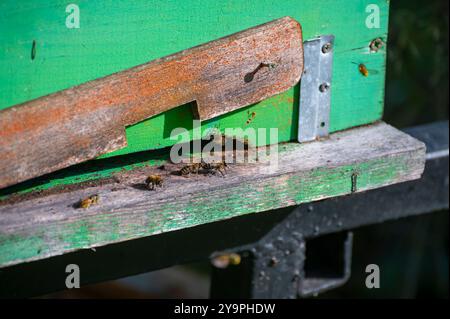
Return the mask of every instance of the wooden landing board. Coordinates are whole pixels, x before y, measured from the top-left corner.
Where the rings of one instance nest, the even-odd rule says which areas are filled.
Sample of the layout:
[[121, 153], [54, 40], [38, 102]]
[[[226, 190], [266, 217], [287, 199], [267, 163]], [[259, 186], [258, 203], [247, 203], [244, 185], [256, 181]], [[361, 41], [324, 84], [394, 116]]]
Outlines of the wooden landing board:
[[[225, 176], [194, 176], [187, 178], [170, 174], [170, 165], [162, 171], [165, 181], [164, 187], [151, 191], [144, 189], [142, 184], [147, 174], [154, 172], [156, 168], [149, 167], [123, 173], [113, 183], [34, 198], [0, 206], [0, 267], [41, 259], [81, 249], [86, 249], [176, 230], [226, 219], [245, 214], [262, 212], [270, 210], [371, 189], [419, 178], [423, 172], [425, 159], [425, 145], [413, 138], [384, 123], [379, 123], [332, 134], [330, 139], [306, 144], [288, 143], [279, 145], [279, 167], [273, 171], [261, 169], [265, 164], [260, 163], [231, 165]], [[76, 209], [72, 206], [81, 199], [92, 194], [100, 194], [100, 203], [87, 209]]]
[[[0, 4], [0, 30], [5, 31], [0, 33], [0, 110], [20, 103], [132, 67], [284, 16], [291, 16], [302, 24], [304, 40], [327, 34], [335, 34], [332, 100], [330, 119], [330, 131], [336, 131], [381, 120], [383, 109], [386, 44], [375, 52], [370, 50], [370, 43], [378, 37], [387, 43], [389, 0], [286, 0], [282, 1], [264, 0], [245, 1], [239, 0], [217, 1], [194, 0], [176, 1], [134, 1], [131, 7], [128, 0], [88, 1], [79, 2], [80, 16], [80, 29], [70, 29], [66, 27], [66, 6], [71, 3], [63, 0], [55, 0], [50, 3], [30, 0], [2, 0]], [[236, 112], [224, 115], [202, 123], [203, 129], [248, 128], [260, 128], [279, 127], [279, 142], [294, 141], [297, 136], [299, 90], [297, 86], [281, 94]], [[108, 157], [167, 147], [175, 143], [170, 137], [171, 129], [178, 127], [192, 128], [191, 105], [185, 105], [127, 128], [126, 135], [128, 147], [102, 156]], [[100, 162], [93, 173], [75, 169], [65, 176], [56, 175], [41, 183], [28, 185], [24, 188], [45, 188], [108, 176], [110, 172], [109, 166]], [[366, 24], [375, 9], [379, 14], [379, 26], [371, 26]], [[363, 76], [357, 67], [363, 62], [371, 72], [368, 77]], [[34, 46], [34, 59], [30, 57]]]

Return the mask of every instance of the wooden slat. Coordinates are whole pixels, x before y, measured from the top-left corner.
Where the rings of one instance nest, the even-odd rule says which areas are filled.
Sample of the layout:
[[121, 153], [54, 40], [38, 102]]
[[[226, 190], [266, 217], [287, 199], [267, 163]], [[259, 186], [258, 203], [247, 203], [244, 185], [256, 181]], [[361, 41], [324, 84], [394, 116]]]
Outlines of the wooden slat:
[[[288, 143], [279, 145], [279, 162], [276, 170], [263, 170], [264, 163], [230, 165], [226, 176], [194, 176], [187, 178], [170, 174], [176, 168], [169, 165], [163, 171], [165, 186], [154, 191], [145, 190], [142, 186], [146, 175], [155, 171], [152, 167], [138, 169], [118, 175], [117, 182], [33, 198], [0, 206], [0, 267], [62, 254], [79, 249], [85, 249], [222, 220], [245, 214], [261, 212], [269, 210], [367, 190], [419, 178], [423, 172], [425, 157], [425, 148], [424, 144], [384, 123], [371, 125], [333, 134], [328, 140], [304, 144]], [[100, 203], [87, 209], [77, 209], [72, 206], [81, 199], [92, 194], [100, 194]]]

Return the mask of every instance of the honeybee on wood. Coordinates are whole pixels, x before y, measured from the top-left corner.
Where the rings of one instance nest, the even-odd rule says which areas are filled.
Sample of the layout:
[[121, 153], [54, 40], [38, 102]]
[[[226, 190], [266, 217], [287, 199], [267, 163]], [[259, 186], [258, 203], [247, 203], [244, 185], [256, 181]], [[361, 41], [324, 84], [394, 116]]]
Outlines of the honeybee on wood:
[[227, 166], [225, 162], [213, 163], [208, 163], [202, 162], [201, 165], [202, 169], [206, 170], [208, 172], [218, 172], [223, 176], [225, 176], [225, 174]]
[[226, 168], [227, 166], [225, 162], [213, 163], [207, 163], [202, 160], [201, 163], [196, 163], [187, 165], [181, 168], [178, 172], [181, 176], [186, 176], [193, 173], [197, 174], [200, 172], [203, 174], [213, 173], [218, 172], [223, 176], [225, 175]]
[[82, 208], [86, 209], [93, 205], [97, 204], [99, 201], [99, 195], [95, 194], [81, 200], [79, 202], [77, 206], [78, 208]]
[[189, 164], [184, 166], [179, 170], [179, 174], [182, 176], [186, 176], [192, 173], [198, 174], [199, 170], [202, 168], [202, 164], [200, 163], [195, 163], [193, 164]]
[[154, 190], [156, 186], [157, 187], [162, 187], [163, 182], [163, 178], [159, 175], [149, 175], [146, 180], [145, 182], [146, 186], [149, 190]]

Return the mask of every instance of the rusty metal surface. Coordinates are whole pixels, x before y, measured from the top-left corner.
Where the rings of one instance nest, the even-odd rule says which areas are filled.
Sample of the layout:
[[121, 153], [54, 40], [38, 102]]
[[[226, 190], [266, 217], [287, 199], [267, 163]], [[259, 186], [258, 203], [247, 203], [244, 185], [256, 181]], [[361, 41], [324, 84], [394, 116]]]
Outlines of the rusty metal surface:
[[303, 55], [301, 25], [292, 18], [285, 17], [145, 64], [99, 79], [0, 111], [0, 189], [7, 186], [94, 158], [100, 155], [126, 146], [125, 127], [186, 103], [196, 101], [197, 105], [196, 116], [203, 121], [257, 102], [286, 90], [299, 81], [303, 70]]

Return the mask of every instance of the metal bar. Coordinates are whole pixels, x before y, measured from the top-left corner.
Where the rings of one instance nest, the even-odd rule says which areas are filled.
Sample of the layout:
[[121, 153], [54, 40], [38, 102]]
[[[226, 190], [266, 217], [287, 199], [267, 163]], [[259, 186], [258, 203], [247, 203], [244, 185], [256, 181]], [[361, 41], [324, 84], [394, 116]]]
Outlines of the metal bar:
[[312, 40], [305, 42], [303, 47], [304, 55], [304, 68], [300, 88], [298, 139], [299, 142], [313, 141], [317, 138], [328, 136], [331, 99], [331, 89], [334, 35], [325, 35]]
[[[449, 147], [448, 122], [442, 122], [406, 130], [413, 136], [424, 141], [428, 147], [426, 167], [422, 179], [366, 192], [283, 209], [262, 214], [251, 214], [227, 220], [107, 246], [93, 250], [86, 250], [38, 261], [0, 269], [0, 297], [13, 297], [34, 296], [65, 289], [65, 266], [73, 262], [81, 267], [81, 285], [109, 280], [185, 263], [207, 259], [218, 251], [229, 251], [242, 252], [260, 249], [262, 243], [276, 234], [284, 240], [293, 243], [328, 234], [353, 229], [360, 226], [379, 223], [389, 220], [448, 209], [449, 205], [449, 182], [448, 177], [449, 161], [448, 157]], [[284, 261], [280, 259], [281, 263], [293, 264], [299, 261]], [[286, 290], [290, 297], [295, 294], [295, 290]], [[295, 252], [301, 254], [301, 250]], [[242, 284], [252, 284], [248, 282]]]
[[[227, 265], [227, 267], [213, 267], [212, 275], [211, 298], [289, 298], [306, 297], [341, 286], [350, 278], [352, 243], [353, 236], [351, 232], [346, 232], [325, 236], [318, 239], [306, 240], [301, 233], [295, 231], [295, 225], [287, 223], [281, 223], [277, 229], [267, 235], [250, 249], [239, 253], [243, 261], [238, 265]], [[324, 256], [324, 251], [328, 253], [324, 260], [318, 260], [317, 256]], [[288, 237], [284, 234], [293, 234]]]

